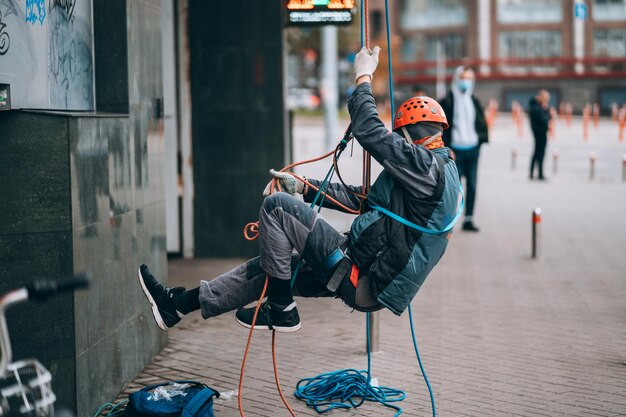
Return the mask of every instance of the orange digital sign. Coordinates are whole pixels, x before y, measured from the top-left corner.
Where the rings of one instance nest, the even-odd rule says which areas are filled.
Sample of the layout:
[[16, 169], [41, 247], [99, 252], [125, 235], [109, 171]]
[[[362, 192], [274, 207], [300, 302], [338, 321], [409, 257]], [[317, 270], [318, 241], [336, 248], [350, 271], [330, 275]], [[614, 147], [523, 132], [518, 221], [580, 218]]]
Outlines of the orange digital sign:
[[336, 24], [347, 24], [351, 22], [355, 6], [355, 0], [290, 0], [287, 5], [289, 19], [289, 23], [293, 25], [313, 25]]
[[317, 6], [325, 6], [329, 9], [335, 10], [340, 9], [353, 9], [355, 6], [355, 0], [328, 0], [324, 1], [306, 0], [290, 0], [287, 6], [288, 10], [309, 10], [313, 9]]

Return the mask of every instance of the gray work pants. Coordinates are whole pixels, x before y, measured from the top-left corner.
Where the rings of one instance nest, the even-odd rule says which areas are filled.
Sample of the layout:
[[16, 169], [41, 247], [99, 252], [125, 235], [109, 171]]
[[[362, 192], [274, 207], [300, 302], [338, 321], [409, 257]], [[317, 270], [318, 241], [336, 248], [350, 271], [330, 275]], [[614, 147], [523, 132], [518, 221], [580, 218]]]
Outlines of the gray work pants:
[[[201, 281], [200, 290], [200, 301], [202, 316], [206, 319], [244, 306], [259, 299], [267, 275], [276, 278], [289, 280], [301, 256], [304, 261], [292, 290], [293, 294], [306, 297], [333, 297], [338, 295], [327, 290], [326, 285], [329, 275], [325, 268], [325, 261], [330, 254], [345, 244], [346, 238], [321, 218], [309, 205], [286, 193], [275, 193], [265, 199], [260, 210], [259, 224], [260, 246], [260, 256], [243, 263], [232, 270], [210, 281]], [[294, 249], [300, 256], [293, 254]]]

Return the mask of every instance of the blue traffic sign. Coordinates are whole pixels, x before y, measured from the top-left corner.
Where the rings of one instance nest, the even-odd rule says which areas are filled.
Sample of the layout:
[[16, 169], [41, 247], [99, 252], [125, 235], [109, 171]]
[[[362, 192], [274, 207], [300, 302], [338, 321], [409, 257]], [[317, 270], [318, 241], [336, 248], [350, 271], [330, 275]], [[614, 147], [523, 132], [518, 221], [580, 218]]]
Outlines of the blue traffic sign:
[[584, 3], [575, 3], [574, 6], [574, 14], [576, 19], [585, 20], [587, 19], [587, 5]]

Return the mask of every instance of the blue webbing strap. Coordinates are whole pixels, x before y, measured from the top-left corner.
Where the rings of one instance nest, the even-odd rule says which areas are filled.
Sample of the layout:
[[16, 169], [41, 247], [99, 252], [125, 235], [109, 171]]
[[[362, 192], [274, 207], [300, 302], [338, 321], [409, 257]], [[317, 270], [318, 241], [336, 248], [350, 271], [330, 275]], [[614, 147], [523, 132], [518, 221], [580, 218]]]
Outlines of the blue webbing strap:
[[324, 264], [324, 268], [325, 272], [329, 272], [333, 267], [345, 257], [343, 253], [340, 248], [338, 248], [334, 251], [325, 259]]
[[406, 226], [427, 234], [436, 235], [445, 233], [452, 229], [460, 217], [462, 213], [464, 206], [464, 199], [462, 187], [460, 187], [461, 201], [459, 208], [455, 216], [452, 220], [444, 229], [440, 230], [429, 229], [418, 225], [380, 206], [376, 205], [370, 205], [371, 208], [380, 212], [397, 221]]
[[216, 392], [206, 387], [203, 387], [185, 406], [182, 411], [181, 417], [204, 417], [197, 414], [203, 406], [212, 399]]

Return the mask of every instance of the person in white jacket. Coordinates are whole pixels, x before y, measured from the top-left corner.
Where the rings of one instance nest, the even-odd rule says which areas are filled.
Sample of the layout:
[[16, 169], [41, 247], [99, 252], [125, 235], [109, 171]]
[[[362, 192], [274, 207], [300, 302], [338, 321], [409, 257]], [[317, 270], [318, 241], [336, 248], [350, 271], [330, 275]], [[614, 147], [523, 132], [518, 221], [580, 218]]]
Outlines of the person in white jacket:
[[460, 66], [455, 70], [451, 84], [451, 90], [444, 99], [439, 101], [447, 116], [450, 128], [443, 132], [443, 139], [446, 146], [453, 150], [460, 178], [466, 177], [466, 196], [465, 215], [462, 230], [476, 233], [479, 229], [473, 223], [473, 217], [477, 185], [478, 163], [481, 145], [488, 142], [488, 129], [483, 109], [477, 98], [473, 95], [475, 84], [475, 73], [470, 67]]

